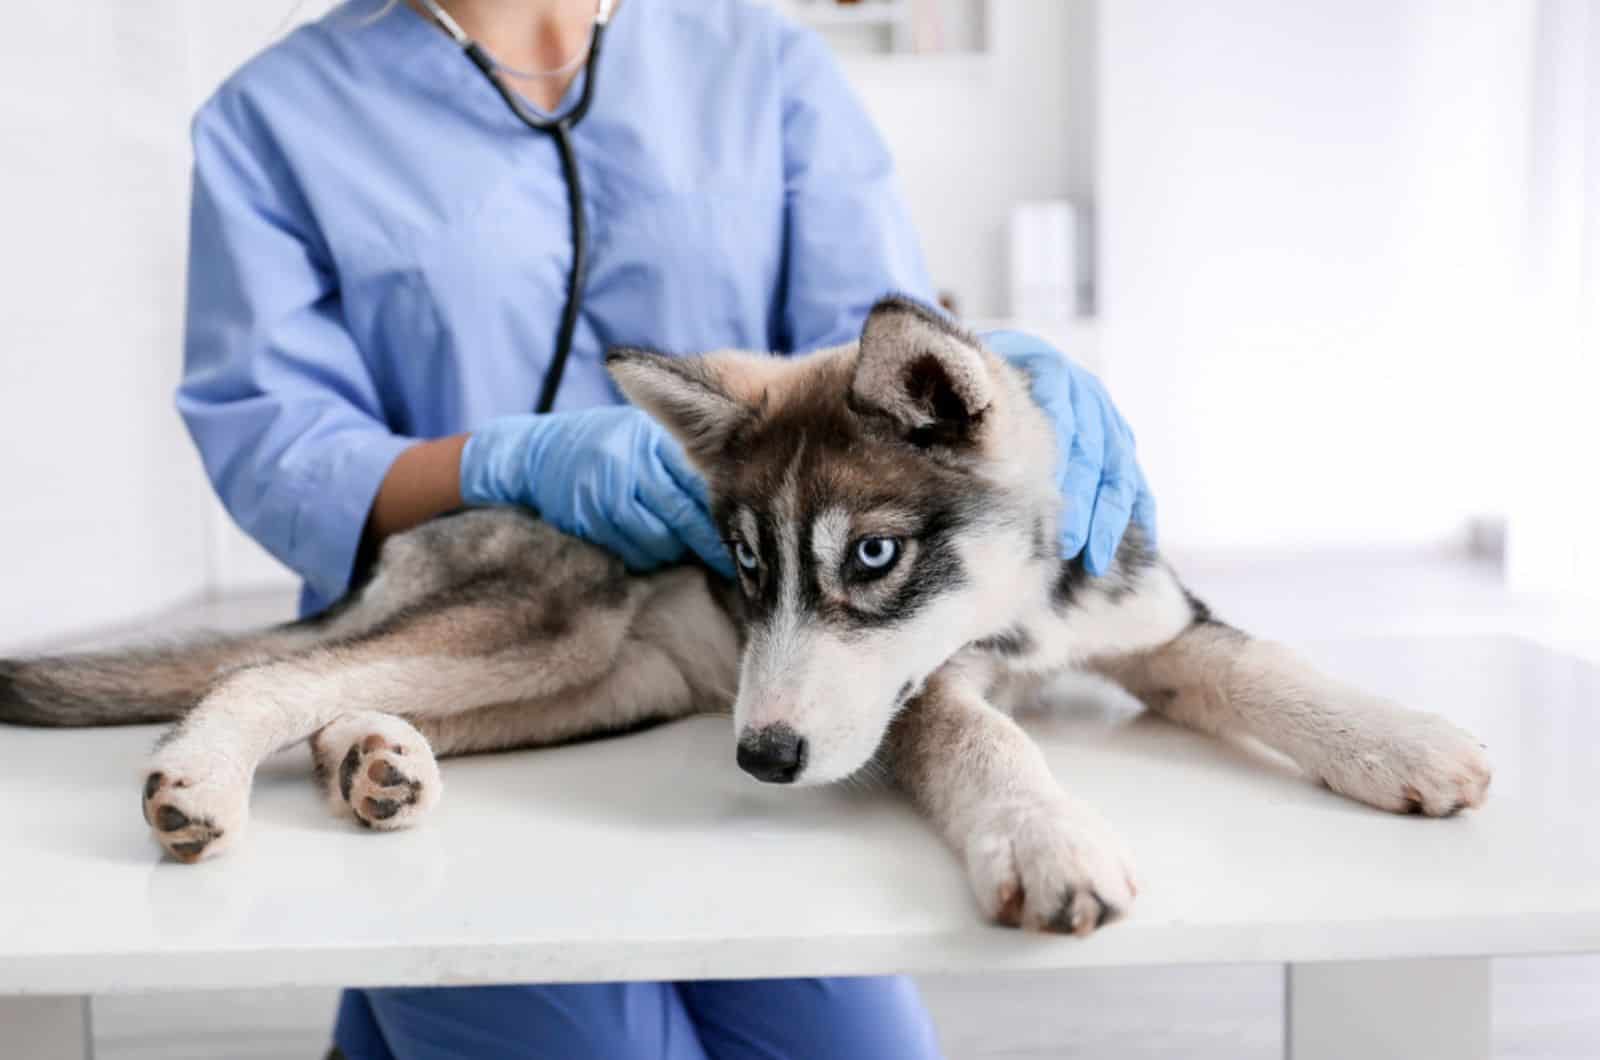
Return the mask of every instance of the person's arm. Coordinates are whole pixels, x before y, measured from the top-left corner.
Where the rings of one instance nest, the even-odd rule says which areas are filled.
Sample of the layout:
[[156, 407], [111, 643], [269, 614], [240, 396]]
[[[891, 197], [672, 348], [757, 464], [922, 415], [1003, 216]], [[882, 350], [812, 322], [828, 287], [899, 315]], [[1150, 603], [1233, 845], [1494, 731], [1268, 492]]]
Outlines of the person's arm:
[[[382, 484], [401, 455], [419, 442], [388, 430], [372, 376], [343, 320], [336, 280], [316, 225], [288, 167], [240, 100], [225, 91], [204, 107], [194, 121], [194, 169], [184, 370], [176, 401], [224, 506], [246, 532], [306, 580], [318, 597], [329, 602], [348, 588], [362, 536]], [[448, 496], [448, 483], [415, 489], [410, 475], [401, 475], [393, 503], [386, 502], [380, 527], [397, 526]]]
[[412, 528], [430, 519], [463, 507], [460, 470], [462, 452], [469, 436], [462, 434], [418, 443], [399, 453], [379, 486], [365, 529], [365, 546], [372, 550], [388, 537]]
[[917, 236], [898, 186], [889, 150], [844, 77], [831, 50], [813, 30], [787, 26], [779, 46], [778, 73], [782, 83], [782, 124], [784, 148], [786, 281], [782, 301], [782, 348], [787, 352], [803, 352], [855, 340], [873, 304], [884, 295], [897, 292], [930, 304], [935, 300]]
[[387, 429], [376, 384], [345, 323], [330, 255], [291, 171], [244, 106], [224, 91], [197, 115], [184, 376], [177, 402], [220, 499], [243, 529], [303, 578], [324, 604], [345, 593], [359, 565], [387, 537], [462, 506], [517, 504], [532, 507], [556, 527], [607, 547], [640, 571], [681, 559], [688, 548], [724, 574], [732, 568], [707, 510], [704, 485], [665, 432], [635, 408], [507, 417], [475, 428], [472, 434], [427, 440], [399, 436]]
[[[475, 429], [459, 449], [458, 495], [469, 506], [524, 505], [559, 530], [609, 549], [634, 571], [646, 571], [682, 560], [690, 550], [715, 571], [731, 578], [732, 562], [710, 515], [707, 486], [680, 446], [661, 425], [635, 406], [603, 406], [580, 410], [506, 416]], [[417, 455], [419, 463], [446, 458], [448, 450], [438, 452]], [[434, 486], [448, 485], [448, 471], [435, 471]], [[396, 489], [413, 495], [422, 488], [403, 484]], [[418, 478], [427, 481], [428, 471], [418, 471]]]

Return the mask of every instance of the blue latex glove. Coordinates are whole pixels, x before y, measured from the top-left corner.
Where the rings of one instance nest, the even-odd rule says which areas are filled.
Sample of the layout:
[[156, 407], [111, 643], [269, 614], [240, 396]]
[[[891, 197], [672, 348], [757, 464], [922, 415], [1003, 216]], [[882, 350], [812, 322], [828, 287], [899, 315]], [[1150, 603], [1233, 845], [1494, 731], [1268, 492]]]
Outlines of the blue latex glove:
[[1086, 569], [1095, 576], [1106, 574], [1130, 522], [1138, 523], [1153, 545], [1155, 538], [1155, 503], [1136, 461], [1134, 436], [1097, 379], [1039, 338], [1019, 332], [1003, 331], [983, 335], [984, 343], [1030, 376], [1032, 395], [1055, 426], [1057, 446], [1057, 475], [1065, 507], [1059, 533], [1061, 557], [1069, 559], [1083, 553]]
[[605, 406], [577, 411], [515, 416], [495, 420], [471, 434], [463, 450], [460, 468], [462, 498], [471, 506], [514, 504], [530, 507], [558, 529], [613, 551], [633, 570], [642, 572], [680, 561], [689, 549], [726, 578], [734, 576], [731, 560], [711, 518], [706, 484], [689, 464], [678, 442], [640, 409], [630, 406]]

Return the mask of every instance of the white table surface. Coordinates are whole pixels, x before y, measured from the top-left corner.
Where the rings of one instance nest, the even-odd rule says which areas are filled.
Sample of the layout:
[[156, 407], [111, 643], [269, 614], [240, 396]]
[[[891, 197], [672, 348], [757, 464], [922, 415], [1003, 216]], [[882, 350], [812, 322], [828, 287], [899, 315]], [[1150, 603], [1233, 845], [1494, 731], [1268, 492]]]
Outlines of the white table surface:
[[1144, 887], [1132, 916], [1087, 940], [1030, 936], [981, 924], [957, 861], [893, 793], [860, 789], [794, 790], [762, 787], [737, 772], [726, 720], [696, 719], [613, 741], [447, 762], [443, 803], [417, 831], [368, 834], [329, 815], [313, 790], [303, 749], [271, 761], [258, 779], [251, 830], [240, 849], [199, 867], [163, 862], [139, 815], [141, 758], [157, 730], [43, 731], [0, 727], [0, 995], [240, 986], [414, 984], [993, 970], [1189, 962], [1292, 962], [1600, 951], [1600, 670], [1511, 637], [1344, 641], [1304, 646], [1324, 666], [1399, 699], [1451, 715], [1487, 742], [1498, 772], [1485, 809], [1445, 821], [1389, 816], [1333, 796], [1262, 753], [1205, 739], [1156, 719], [1078, 712], [1027, 720], [1065, 784], [1098, 805], [1134, 848]]

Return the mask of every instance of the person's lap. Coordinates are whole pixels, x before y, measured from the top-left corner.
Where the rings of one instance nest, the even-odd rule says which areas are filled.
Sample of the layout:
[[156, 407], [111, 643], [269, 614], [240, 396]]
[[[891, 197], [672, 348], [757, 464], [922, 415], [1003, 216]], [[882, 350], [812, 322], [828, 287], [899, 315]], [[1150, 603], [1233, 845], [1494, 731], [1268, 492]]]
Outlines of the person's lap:
[[864, 1060], [921, 1060], [939, 1056], [934, 1031], [913, 985], [904, 978], [789, 979], [389, 989], [345, 992], [335, 1035], [339, 1050], [350, 1060], [434, 1060], [441, 1058], [603, 1057], [607, 1060], [779, 1060], [847, 1056]]

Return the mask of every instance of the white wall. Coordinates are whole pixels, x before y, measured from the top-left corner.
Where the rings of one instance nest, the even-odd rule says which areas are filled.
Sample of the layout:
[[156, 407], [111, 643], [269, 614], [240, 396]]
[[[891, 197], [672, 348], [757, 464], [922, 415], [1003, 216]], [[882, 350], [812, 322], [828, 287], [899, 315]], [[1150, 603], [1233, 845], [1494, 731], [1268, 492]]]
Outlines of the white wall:
[[105, 3], [93, 5], [33, 5], [24, 24], [0, 36], [0, 140], [6, 144], [0, 190], [0, 291], [0, 544], [0, 642], [27, 641], [113, 620], [197, 592], [205, 582], [204, 486], [199, 467], [170, 404], [178, 372], [187, 162], [182, 17], [169, 5]]
[[[1520, 354], [1506, 272], [1520, 252], [1534, 4], [1423, 0], [1285, 5], [1265, 0], [1196, 5], [1169, 0], [990, 0], [987, 50], [982, 55], [846, 59], [846, 68], [889, 139], [938, 284], [956, 290], [969, 317], [1005, 314], [1005, 218], [1015, 199], [1068, 195], [1097, 202], [1102, 232], [1100, 353], [1113, 389], [1135, 426], [1161, 502], [1165, 540], [1183, 545], [1431, 540], [1455, 532], [1467, 515], [1503, 510], [1515, 459], [1502, 395]], [[289, 580], [218, 513], [170, 404], [178, 363], [189, 112], [223, 75], [296, 19], [320, 12], [322, 1], [101, 3], [37, 10], [32, 31], [0, 39], [0, 130], [13, 150], [0, 185], [9, 247], [0, 260], [0, 460], [9, 499], [0, 521], [7, 601], [0, 611], [0, 640], [11, 641], [127, 617], [211, 586], [232, 589]]]
[[1600, 451], [1600, 420], [1594, 415], [1595, 396], [1600, 393], [1600, 0], [1540, 0], [1538, 26], [1539, 68], [1535, 82], [1531, 179], [1534, 194], [1529, 245], [1529, 307], [1534, 322], [1517, 397], [1522, 407], [1540, 410], [1527, 435], [1528, 458], [1513, 479], [1506, 571], [1508, 583], [1517, 590], [1600, 595], [1600, 552], [1593, 544], [1600, 531], [1600, 496], [1590, 464]]
[[1083, 75], [1093, 57], [1093, 4], [1085, 0], [988, 0], [986, 48], [982, 54], [893, 57], [846, 56], [846, 70], [889, 143], [937, 285], [957, 292], [964, 315], [980, 319], [1007, 314], [1006, 233], [1011, 204], [1024, 199], [1091, 196], [1092, 112]]
[[1111, 388], [1139, 432], [1142, 457], [1157, 488], [1164, 540], [1186, 546], [1427, 541], [1449, 536], [1472, 514], [1501, 511], [1527, 412], [1505, 397], [1523, 342], [1514, 311], [1524, 220], [1533, 5], [1525, 0], [1372, 0], [1308, 4], [1261, 0], [1118, 0], [1101, 6], [1098, 189], [1102, 230], [1101, 343]]
[[25, 644], [129, 618], [208, 591], [217, 585], [286, 584], [288, 574], [230, 524], [212, 495], [171, 401], [180, 366], [189, 165], [188, 116], [224, 75], [269, 41], [296, 15], [312, 15], [321, 5], [272, 0], [249, 4], [103, 2], [35, 8], [24, 31], [0, 36], [0, 138], [7, 145], [0, 183], [0, 224], [6, 234], [0, 269], [0, 479], [7, 499], [0, 511], [0, 644]]

